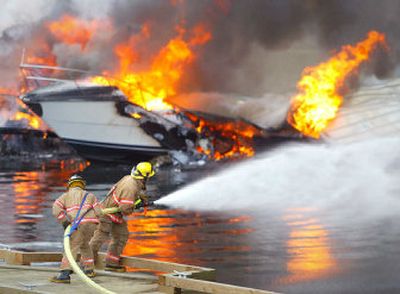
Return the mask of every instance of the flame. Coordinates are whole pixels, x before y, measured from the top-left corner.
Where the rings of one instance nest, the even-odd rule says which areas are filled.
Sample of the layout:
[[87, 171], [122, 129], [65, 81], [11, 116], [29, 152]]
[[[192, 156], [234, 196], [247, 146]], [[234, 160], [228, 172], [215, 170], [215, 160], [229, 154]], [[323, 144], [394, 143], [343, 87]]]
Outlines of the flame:
[[19, 110], [15, 112], [11, 120], [18, 120], [16, 121], [22, 120], [26, 120], [28, 125], [34, 129], [37, 130], [49, 129], [48, 128], [44, 122], [36, 114], [29, 110], [27, 106], [20, 100], [16, 99], [18, 100], [16, 100], [19, 105]]
[[347, 45], [342, 47], [341, 51], [332, 57], [326, 62], [322, 63], [315, 67], [306, 67], [301, 78], [297, 85], [299, 93], [292, 98], [291, 109], [288, 115], [288, 122], [295, 128], [304, 134], [315, 138], [319, 138], [321, 132], [326, 128], [330, 121], [334, 119], [339, 108], [342, 103], [343, 97], [340, 91], [343, 91], [346, 80], [351, 76], [356, 73], [360, 65], [364, 62], [368, 60], [372, 52], [380, 45], [387, 50], [387, 47], [384, 35], [375, 31], [371, 31], [365, 40], [356, 44], [355, 46]]
[[16, 89], [1, 87], [0, 87], [0, 95], [9, 95], [14, 96], [18, 93], [14, 90]]
[[26, 56], [26, 63], [31, 64], [39, 64], [43, 65], [56, 66], [57, 64], [57, 57], [53, 54], [52, 49], [52, 47], [48, 42], [44, 35], [40, 35], [35, 38], [35, 41], [31, 48], [29, 53], [31, 53]]
[[56, 58], [54, 55], [44, 56], [46, 57], [37, 56], [31, 55], [33, 56], [28, 56], [26, 60], [27, 60], [27, 63], [32, 64], [38, 64], [45, 65], [56, 66], [57, 65]]
[[[152, 27], [151, 22], [145, 22], [138, 33], [133, 35], [127, 40], [116, 45], [113, 51], [118, 60], [117, 68], [102, 72], [103, 76], [95, 76], [88, 78], [91, 82], [101, 85], [116, 86], [126, 95], [129, 101], [140, 106], [149, 111], [161, 111], [174, 109], [173, 105], [167, 102], [167, 98], [177, 95], [179, 85], [186, 70], [196, 59], [196, 50], [211, 40], [212, 36], [206, 23], [200, 23], [190, 28], [185, 28], [183, 22], [175, 27], [175, 36], [168, 40], [160, 50], [153, 55], [146, 46], [151, 41]], [[213, 122], [195, 118], [199, 123], [196, 131], [203, 137], [210, 135], [215, 136], [212, 149], [198, 147], [198, 151], [216, 160], [254, 155], [252, 138], [259, 131], [255, 128], [248, 127], [236, 122]], [[98, 21], [84, 21], [70, 15], [64, 15], [58, 20], [46, 23], [45, 26], [55, 39], [69, 45], [80, 44], [82, 51], [87, 49], [97, 30], [105, 25]], [[48, 64], [56, 65], [57, 61], [52, 53], [51, 45], [43, 45], [42, 49], [49, 57]], [[46, 63], [46, 60], [40, 60], [40, 54], [34, 54], [34, 63]], [[181, 1], [174, 1], [171, 5], [178, 5]], [[140, 115], [134, 114], [133, 118], [140, 119]]]
[[[196, 130], [203, 137], [214, 138], [212, 144], [215, 150], [198, 146], [196, 150], [206, 155], [210, 158], [217, 160], [217, 161], [230, 158], [245, 157], [250, 157], [254, 155], [253, 140], [254, 136], [259, 135], [261, 131], [251, 125], [243, 123], [239, 120], [237, 121], [217, 122], [209, 121], [193, 114], [193, 113], [188, 112], [184, 114], [197, 125]], [[224, 144], [227, 146], [224, 148]]]
[[[130, 102], [137, 104], [150, 111], [166, 110], [174, 108], [165, 99], [176, 94], [178, 84], [182, 77], [185, 67], [195, 60], [194, 49], [198, 46], [207, 43], [211, 38], [211, 33], [207, 32], [205, 24], [196, 25], [189, 34], [184, 27], [180, 26], [176, 27], [177, 35], [168, 42], [152, 59], [148, 70], [134, 71], [133, 66], [140, 60], [140, 53], [133, 50], [142, 41], [150, 37], [150, 28], [148, 24], [144, 24], [139, 34], [132, 36], [128, 42], [119, 44], [114, 49], [114, 53], [119, 59], [119, 67], [118, 71], [112, 74], [112, 78], [96, 77], [91, 78], [91, 81], [97, 84], [117, 86], [120, 90], [124, 92]], [[185, 35], [190, 35], [187, 41]]]
[[79, 19], [71, 15], [66, 14], [62, 16], [59, 20], [48, 22], [45, 25], [46, 27], [51, 33], [55, 39], [62, 42], [66, 44], [80, 44], [82, 52], [84, 50], [96, 31], [102, 31], [105, 27], [109, 26], [109, 22], [106, 21], [92, 20], [91, 21]]
[[29, 113], [22, 112], [18, 111], [19, 112], [16, 112], [13, 119], [16, 120], [22, 120], [24, 119], [28, 121], [29, 126], [33, 128], [34, 129], [40, 129], [41, 123], [39, 118], [34, 116]]

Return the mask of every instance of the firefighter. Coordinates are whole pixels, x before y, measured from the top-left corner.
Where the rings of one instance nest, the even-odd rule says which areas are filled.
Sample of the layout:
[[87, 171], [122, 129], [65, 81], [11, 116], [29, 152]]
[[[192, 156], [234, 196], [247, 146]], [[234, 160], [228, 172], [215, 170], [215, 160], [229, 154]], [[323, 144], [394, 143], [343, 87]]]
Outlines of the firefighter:
[[[71, 246], [71, 252], [76, 260], [78, 252], [81, 254], [81, 263], [84, 273], [89, 277], [95, 277], [93, 253], [89, 245], [89, 242], [99, 222], [98, 217], [101, 213], [100, 205], [95, 196], [85, 190], [86, 186], [85, 180], [80, 175], [72, 175], [68, 181], [68, 190], [55, 200], [52, 210], [53, 214], [62, 225], [65, 230], [76, 217], [79, 210], [80, 210], [78, 218], [82, 218], [77, 231], [72, 234], [70, 238]], [[64, 254], [62, 260], [59, 274], [51, 279], [52, 282], [59, 283], [70, 283], [70, 276], [72, 270], [65, 253]]]
[[105, 270], [117, 272], [123, 272], [127, 269], [120, 264], [120, 256], [127, 242], [129, 233], [126, 222], [123, 216], [131, 214], [135, 208], [141, 201], [143, 205], [147, 205], [148, 198], [143, 193], [147, 179], [151, 177], [155, 174], [152, 164], [148, 162], [140, 162], [132, 169], [131, 174], [123, 177], [112, 187], [102, 205], [103, 209], [113, 208], [117, 208], [118, 212], [100, 217], [100, 223], [90, 243], [91, 248], [94, 254], [95, 261], [98, 255], [98, 252], [103, 243], [107, 240], [110, 234], [112, 238], [107, 250]]

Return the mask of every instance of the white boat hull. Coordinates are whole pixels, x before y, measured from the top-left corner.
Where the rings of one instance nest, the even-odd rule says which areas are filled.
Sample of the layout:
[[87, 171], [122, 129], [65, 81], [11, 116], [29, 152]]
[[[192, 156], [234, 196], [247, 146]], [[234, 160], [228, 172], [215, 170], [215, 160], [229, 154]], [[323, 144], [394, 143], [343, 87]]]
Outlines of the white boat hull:
[[73, 146], [79, 154], [88, 159], [105, 161], [128, 160], [126, 159], [139, 160], [153, 157], [167, 152], [166, 148], [162, 148], [159, 142], [143, 131], [135, 119], [119, 114], [114, 101], [88, 101], [81, 100], [77, 101], [41, 101], [40, 104], [43, 112], [42, 117], [45, 122], [66, 142]]

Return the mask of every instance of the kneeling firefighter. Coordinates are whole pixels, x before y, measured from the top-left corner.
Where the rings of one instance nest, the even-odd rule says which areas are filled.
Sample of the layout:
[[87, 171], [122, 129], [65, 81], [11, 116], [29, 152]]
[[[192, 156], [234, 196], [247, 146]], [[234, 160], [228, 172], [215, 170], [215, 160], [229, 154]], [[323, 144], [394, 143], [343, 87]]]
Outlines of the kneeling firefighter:
[[[94, 195], [86, 191], [86, 182], [80, 175], [73, 175], [68, 181], [68, 190], [55, 200], [52, 210], [53, 214], [62, 225], [66, 229], [77, 216], [79, 213], [81, 217], [78, 228], [70, 237], [72, 255], [76, 260], [78, 252], [81, 254], [81, 265], [83, 266], [84, 272], [88, 277], [95, 277], [93, 253], [89, 245], [89, 242], [94, 233], [99, 222], [98, 218], [101, 214], [100, 204]], [[52, 282], [61, 283], [70, 283], [70, 276], [72, 270], [65, 253], [64, 254], [62, 260], [59, 274], [51, 279]]]
[[108, 238], [111, 233], [112, 238], [107, 250], [105, 270], [119, 272], [125, 272], [125, 267], [120, 265], [120, 256], [127, 242], [129, 234], [126, 221], [122, 216], [131, 214], [139, 205], [148, 206], [148, 200], [144, 193], [147, 179], [151, 177], [155, 174], [152, 164], [148, 162], [140, 162], [132, 169], [131, 174], [123, 177], [112, 187], [102, 204], [103, 209], [115, 209], [116, 213], [103, 215], [100, 219], [100, 223], [90, 243], [90, 246], [94, 254], [95, 259], [97, 258], [99, 249]]

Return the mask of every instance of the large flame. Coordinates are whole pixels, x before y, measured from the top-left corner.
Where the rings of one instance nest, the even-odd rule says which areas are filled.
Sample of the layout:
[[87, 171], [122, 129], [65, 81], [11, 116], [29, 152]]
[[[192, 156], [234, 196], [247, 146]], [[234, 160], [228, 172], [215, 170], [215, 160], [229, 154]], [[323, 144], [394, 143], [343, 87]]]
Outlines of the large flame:
[[67, 14], [63, 16], [58, 20], [47, 22], [46, 25], [47, 29], [51, 32], [54, 38], [66, 44], [79, 44], [82, 50], [84, 50], [96, 31], [102, 30], [110, 25], [109, 22], [105, 21], [91, 20], [92, 21], [83, 20]]
[[115, 47], [114, 51], [119, 60], [119, 70], [111, 74], [112, 78], [94, 77], [90, 81], [99, 84], [116, 86], [122, 90], [131, 102], [141, 106], [149, 111], [173, 109], [171, 105], [164, 100], [171, 96], [176, 95], [178, 83], [181, 79], [184, 72], [185, 67], [195, 59], [194, 49], [198, 46], [207, 43], [211, 38], [211, 34], [206, 29], [204, 25], [200, 24], [192, 29], [187, 41], [185, 37], [188, 33], [185, 28], [179, 26], [177, 29], [177, 36], [170, 40], [159, 52], [152, 60], [149, 70], [135, 71], [132, 69], [140, 55], [134, 50], [133, 46], [139, 42], [140, 38], [149, 38], [149, 29], [148, 25], [144, 25], [140, 34], [134, 36], [126, 43], [119, 44]]
[[386, 48], [385, 36], [375, 31], [371, 31], [365, 40], [356, 44], [355, 46], [347, 45], [342, 47], [341, 51], [332, 57], [326, 62], [322, 63], [315, 67], [308, 67], [303, 71], [303, 75], [297, 86], [299, 93], [292, 98], [291, 109], [288, 115], [288, 122], [295, 128], [304, 134], [311, 137], [319, 138], [321, 132], [327, 127], [329, 122], [334, 119], [343, 99], [341, 92], [347, 79], [358, 70], [359, 66], [368, 59], [373, 51], [380, 45]]
[[[167, 102], [167, 98], [178, 94], [179, 86], [185, 71], [196, 59], [197, 49], [211, 40], [212, 36], [206, 24], [200, 23], [190, 28], [185, 28], [183, 22], [175, 28], [176, 35], [166, 42], [164, 46], [155, 54], [151, 53], [146, 46], [151, 43], [152, 31], [151, 22], [145, 22], [139, 32], [133, 35], [127, 40], [116, 45], [112, 50], [118, 59], [116, 68], [102, 72], [102, 76], [91, 77], [90, 81], [98, 85], [116, 86], [126, 95], [129, 101], [140, 106], [149, 111], [157, 111], [173, 109], [172, 105]], [[252, 156], [254, 152], [252, 138], [260, 132], [255, 128], [239, 122], [212, 122], [194, 116], [193, 120], [198, 122], [197, 132], [204, 137], [212, 138], [212, 150], [198, 147], [198, 151], [203, 153], [216, 160], [235, 157]], [[82, 51], [88, 52], [90, 48], [90, 43], [98, 31], [104, 29], [109, 32], [112, 25], [94, 21], [81, 20], [70, 15], [64, 15], [58, 20], [45, 23], [45, 27], [53, 39], [68, 45], [80, 45]], [[58, 65], [50, 45], [41, 45], [39, 53], [28, 57], [28, 62], [52, 65]], [[48, 57], [47, 61], [41, 56]], [[179, 5], [178, 1], [173, 5]]]

